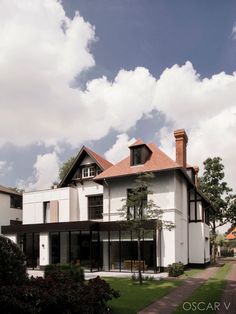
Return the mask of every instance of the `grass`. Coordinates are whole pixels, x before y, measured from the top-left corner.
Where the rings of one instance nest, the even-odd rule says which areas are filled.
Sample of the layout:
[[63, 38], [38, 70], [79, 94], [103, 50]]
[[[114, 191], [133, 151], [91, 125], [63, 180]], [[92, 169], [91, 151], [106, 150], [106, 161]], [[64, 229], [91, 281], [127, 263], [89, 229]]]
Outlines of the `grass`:
[[201, 268], [192, 268], [194, 269], [190, 269], [183, 272], [185, 273], [178, 278], [183, 279], [185, 279], [190, 277], [194, 277], [196, 275], [200, 272], [204, 270]]
[[132, 281], [128, 278], [105, 278], [106, 281], [115, 289], [120, 291], [120, 297], [111, 301], [108, 303], [112, 310], [112, 314], [136, 314], [140, 310], [144, 308], [158, 299], [167, 294], [173, 289], [181, 284], [183, 282], [180, 280], [158, 280], [147, 281], [141, 286], [136, 282]]
[[[212, 278], [211, 278], [205, 283], [197, 289], [191, 297], [185, 300], [185, 302], [191, 302], [189, 303], [196, 302], [204, 302], [204, 303], [207, 308], [207, 304], [214, 304], [214, 302], [220, 302], [220, 300], [224, 290], [226, 282], [226, 277], [230, 270], [231, 266], [231, 264], [227, 263], [225, 265], [219, 268], [219, 269]], [[180, 305], [174, 313], [178, 314], [187, 313], [184, 310], [182, 305]], [[205, 309], [204, 313], [206, 312], [213, 313], [217, 313], [214, 311], [209, 307], [207, 311], [207, 309]], [[194, 313], [203, 313], [203, 311], [197, 310], [195, 310]], [[192, 313], [194, 312], [188, 311], [188, 313]]]

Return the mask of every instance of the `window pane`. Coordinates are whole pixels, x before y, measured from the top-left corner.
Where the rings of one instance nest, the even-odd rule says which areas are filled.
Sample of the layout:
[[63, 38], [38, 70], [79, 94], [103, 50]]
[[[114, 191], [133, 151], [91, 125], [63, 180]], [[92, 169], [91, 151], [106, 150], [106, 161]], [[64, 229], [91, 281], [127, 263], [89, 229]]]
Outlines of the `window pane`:
[[195, 220], [195, 203], [194, 202], [190, 202], [190, 220]]
[[103, 195], [100, 195], [96, 196], [89, 196], [88, 199], [88, 215], [89, 219], [102, 219], [103, 217]]
[[133, 165], [143, 164], [142, 163], [142, 148], [140, 147], [136, 148], [134, 148], [133, 151]]
[[197, 202], [197, 220], [202, 220], [202, 206], [201, 202]]
[[93, 176], [95, 176], [95, 167], [91, 167], [90, 169], [89, 167], [90, 173], [91, 178]]
[[82, 171], [83, 177], [88, 177], [88, 168], [83, 168]]

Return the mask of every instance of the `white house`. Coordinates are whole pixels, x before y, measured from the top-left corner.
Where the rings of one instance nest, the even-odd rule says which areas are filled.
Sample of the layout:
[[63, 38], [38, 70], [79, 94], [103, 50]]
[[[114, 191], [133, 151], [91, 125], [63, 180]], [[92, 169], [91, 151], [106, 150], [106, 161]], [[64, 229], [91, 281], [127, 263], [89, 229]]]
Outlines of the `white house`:
[[[19, 193], [9, 188], [0, 185], [0, 227], [6, 225], [12, 224], [16, 224], [20, 223], [21, 220], [22, 222], [22, 195]], [[16, 236], [14, 239], [16, 242]]]
[[23, 225], [12, 225], [2, 227], [2, 233], [14, 240], [21, 246], [26, 255], [29, 267], [42, 267], [50, 263], [77, 263], [91, 271], [131, 271], [137, 269], [137, 238], [120, 222], [121, 218], [119, 211], [123, 204], [123, 199], [128, 197], [128, 191], [132, 188], [138, 173], [145, 172], [150, 172], [154, 174], [151, 186], [152, 194], [148, 195], [164, 212], [163, 219], [171, 221], [175, 224], [175, 228], [170, 231], [166, 230], [157, 231], [155, 220], [144, 221], [143, 225], [146, 230], [142, 242], [142, 266], [145, 271], [152, 271], [162, 270], [171, 263], [180, 261], [186, 265], [204, 265], [209, 262], [209, 210], [213, 210], [207, 198], [198, 190], [197, 181], [198, 168], [187, 165], [186, 150], [188, 138], [184, 130], [178, 130], [173, 133], [176, 140], [176, 161], [172, 160], [153, 143], [147, 144], [140, 140], [131, 145], [129, 156], [114, 165], [86, 147], [82, 147], [69, 171], [56, 189], [24, 193], [23, 198]]

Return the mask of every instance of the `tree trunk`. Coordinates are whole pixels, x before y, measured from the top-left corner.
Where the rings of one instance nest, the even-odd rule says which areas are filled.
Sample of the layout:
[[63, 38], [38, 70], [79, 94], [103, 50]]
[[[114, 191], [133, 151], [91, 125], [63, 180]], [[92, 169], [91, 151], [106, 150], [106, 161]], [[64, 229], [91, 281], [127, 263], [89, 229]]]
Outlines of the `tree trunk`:
[[213, 223], [212, 234], [213, 238], [212, 251], [212, 257], [213, 263], [216, 263], [216, 245], [215, 241], [216, 237], [216, 231], [215, 220]]
[[140, 231], [138, 231], [138, 237], [137, 235], [138, 243], [138, 268], [139, 280], [139, 284], [142, 285], [142, 280], [141, 265], [141, 240]]

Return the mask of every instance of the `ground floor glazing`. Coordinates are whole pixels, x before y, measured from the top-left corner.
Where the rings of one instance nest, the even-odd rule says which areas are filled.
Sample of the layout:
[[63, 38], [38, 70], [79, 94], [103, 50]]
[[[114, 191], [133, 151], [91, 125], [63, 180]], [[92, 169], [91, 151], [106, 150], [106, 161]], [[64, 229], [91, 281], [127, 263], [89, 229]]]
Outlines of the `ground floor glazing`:
[[[138, 244], [137, 237], [132, 232], [120, 230], [112, 231], [79, 231], [51, 232], [47, 233], [49, 240], [48, 259], [50, 264], [61, 264], [70, 263], [77, 264], [89, 271], [113, 271], [132, 272], [137, 271], [139, 266], [138, 257]], [[157, 272], [157, 265], [156, 230], [149, 230], [143, 233], [141, 244], [141, 259], [140, 264], [143, 272]], [[18, 234], [17, 239], [18, 244], [22, 249], [26, 257], [27, 265], [30, 269], [40, 267], [40, 244], [40, 233], [30, 233], [22, 233]]]

